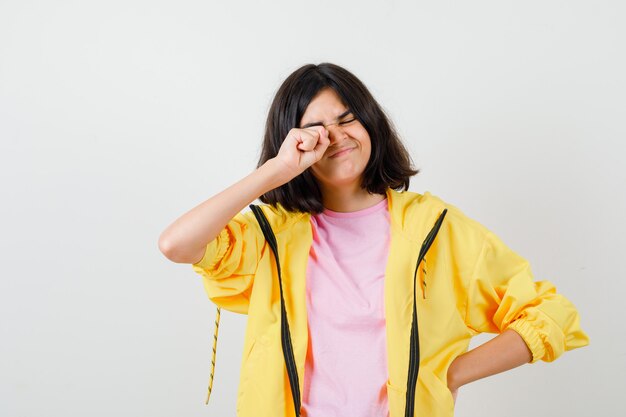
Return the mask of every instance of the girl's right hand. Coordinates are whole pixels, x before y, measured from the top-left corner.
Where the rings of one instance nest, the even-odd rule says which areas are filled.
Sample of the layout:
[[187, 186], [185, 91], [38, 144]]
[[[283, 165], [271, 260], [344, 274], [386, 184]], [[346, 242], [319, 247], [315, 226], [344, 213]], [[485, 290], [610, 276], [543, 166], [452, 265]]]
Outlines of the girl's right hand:
[[322, 126], [316, 126], [302, 129], [300, 128], [294, 128], [290, 130], [282, 144], [277, 155], [274, 159], [278, 161], [285, 170], [284, 174], [289, 178], [287, 181], [299, 175], [312, 165], [321, 159], [326, 151], [330, 143], [327, 130]]

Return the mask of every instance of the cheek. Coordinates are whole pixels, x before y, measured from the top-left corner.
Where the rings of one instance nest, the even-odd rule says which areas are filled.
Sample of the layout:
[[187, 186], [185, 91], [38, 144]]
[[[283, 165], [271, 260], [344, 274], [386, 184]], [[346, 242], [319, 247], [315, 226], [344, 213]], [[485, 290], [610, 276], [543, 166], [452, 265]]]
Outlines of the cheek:
[[371, 148], [371, 142], [370, 137], [366, 129], [362, 126], [356, 126], [350, 130], [346, 130], [346, 133], [352, 138], [358, 141], [362, 149]]
[[368, 157], [371, 153], [372, 148], [371, 143], [371, 142], [369, 137], [366, 132], [365, 136], [361, 136], [360, 140], [361, 146], [364, 152], [368, 154]]

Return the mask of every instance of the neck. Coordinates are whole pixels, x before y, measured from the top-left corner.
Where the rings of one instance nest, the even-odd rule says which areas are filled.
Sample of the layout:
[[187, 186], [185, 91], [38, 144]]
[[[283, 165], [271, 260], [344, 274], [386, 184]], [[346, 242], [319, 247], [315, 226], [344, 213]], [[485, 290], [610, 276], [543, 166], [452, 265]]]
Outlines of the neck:
[[370, 207], [378, 203], [387, 197], [385, 194], [371, 194], [366, 190], [361, 188], [357, 185], [349, 188], [345, 187], [322, 187], [322, 197], [324, 207], [330, 210], [338, 212], [351, 212], [356, 211]]

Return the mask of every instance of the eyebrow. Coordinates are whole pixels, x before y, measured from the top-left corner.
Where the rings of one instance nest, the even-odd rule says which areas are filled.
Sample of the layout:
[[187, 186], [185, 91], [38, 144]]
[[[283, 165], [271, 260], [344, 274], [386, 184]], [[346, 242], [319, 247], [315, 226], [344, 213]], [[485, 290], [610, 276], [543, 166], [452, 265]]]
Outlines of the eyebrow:
[[[313, 123], [308, 123], [304, 125], [300, 128], [304, 128], [316, 126], [321, 126], [324, 124], [321, 122], [311, 122]], [[342, 118], [351, 113], [351, 110], [348, 108], [347, 110], [338, 116], [337, 116], [336, 120], [342, 119]]]

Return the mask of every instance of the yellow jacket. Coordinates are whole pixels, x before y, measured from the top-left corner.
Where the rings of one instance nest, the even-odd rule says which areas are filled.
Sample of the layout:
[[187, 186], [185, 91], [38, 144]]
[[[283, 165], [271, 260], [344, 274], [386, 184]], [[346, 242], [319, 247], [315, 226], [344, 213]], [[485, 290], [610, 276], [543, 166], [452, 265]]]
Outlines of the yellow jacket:
[[[423, 194], [388, 189], [387, 196], [390, 219], [390, 245], [384, 284], [388, 378], [387, 383], [390, 417], [403, 417], [405, 413], [413, 306], [414, 278], [419, 342], [419, 369], [414, 400], [415, 416], [452, 417], [455, 404], [446, 382], [447, 369], [455, 358], [466, 351], [472, 337], [482, 332], [500, 333], [509, 327], [520, 334], [532, 352], [533, 360], [553, 361], [565, 351], [588, 345], [589, 338], [579, 325], [580, 318], [574, 304], [556, 292], [555, 286], [547, 281], [534, 281], [529, 262], [509, 248], [490, 230], [464, 215], [461, 210], [427, 191]], [[203, 259], [191, 267], [202, 276], [207, 295], [217, 306], [237, 313], [248, 314], [237, 400], [237, 417], [295, 417], [294, 405], [281, 344], [281, 302], [275, 259], [251, 210], [236, 215], [207, 247]], [[310, 213], [288, 213], [280, 206], [260, 205], [276, 237], [282, 277], [283, 293], [300, 388], [302, 393], [308, 339], [305, 291], [305, 274], [312, 238]], [[444, 220], [418, 269], [416, 265], [422, 244], [440, 215]]]

